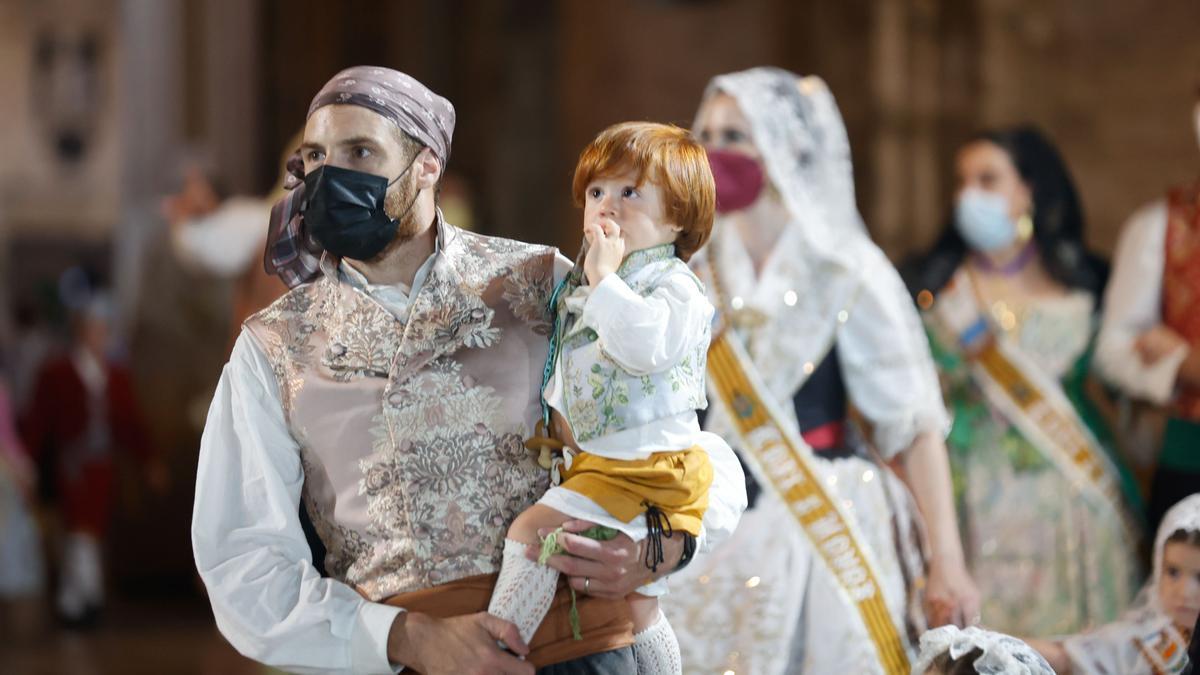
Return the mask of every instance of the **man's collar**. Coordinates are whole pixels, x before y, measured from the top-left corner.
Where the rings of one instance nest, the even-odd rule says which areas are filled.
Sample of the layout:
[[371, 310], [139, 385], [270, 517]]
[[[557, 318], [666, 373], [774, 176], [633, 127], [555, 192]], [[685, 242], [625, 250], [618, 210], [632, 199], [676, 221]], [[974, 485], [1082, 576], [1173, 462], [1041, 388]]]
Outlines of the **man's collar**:
[[652, 247], [633, 251], [624, 258], [617, 271], [618, 276], [626, 280], [635, 273], [650, 264], [675, 257], [675, 243], [665, 243]]

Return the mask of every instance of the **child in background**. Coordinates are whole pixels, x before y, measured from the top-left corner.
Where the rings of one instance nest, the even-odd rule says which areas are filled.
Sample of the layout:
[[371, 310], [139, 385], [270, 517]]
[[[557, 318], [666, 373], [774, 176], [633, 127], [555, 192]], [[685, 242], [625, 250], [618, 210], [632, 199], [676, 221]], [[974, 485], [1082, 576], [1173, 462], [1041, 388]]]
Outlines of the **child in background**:
[[1188, 643], [1200, 612], [1200, 492], [1181, 500], [1167, 512], [1158, 530], [1155, 543], [1152, 579], [1141, 593], [1135, 606], [1121, 619], [1086, 633], [1053, 640], [1034, 640], [1030, 641], [1054, 666], [1060, 675], [1171, 675], [1182, 673], [1188, 661]]
[[159, 496], [166, 493], [169, 483], [166, 464], [151, 442], [127, 365], [111, 357], [111, 339], [115, 310], [111, 298], [103, 291], [84, 289], [72, 311], [72, 342], [68, 352], [47, 360], [39, 372], [33, 397], [22, 424], [24, 444], [32, 457], [54, 457], [57, 497], [64, 533], [60, 552], [56, 603], [60, 619], [66, 626], [94, 627], [104, 606], [105, 587], [103, 556], [114, 506], [118, 453], [128, 452], [141, 462], [147, 483]]

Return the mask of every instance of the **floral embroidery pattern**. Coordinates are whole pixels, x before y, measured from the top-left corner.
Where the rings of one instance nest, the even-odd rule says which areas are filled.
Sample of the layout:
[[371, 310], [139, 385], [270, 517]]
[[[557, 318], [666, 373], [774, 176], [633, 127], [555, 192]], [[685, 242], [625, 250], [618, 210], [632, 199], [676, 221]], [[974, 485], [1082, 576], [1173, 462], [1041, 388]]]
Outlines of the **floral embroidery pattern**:
[[586, 441], [604, 434], [609, 430], [624, 428], [625, 420], [618, 410], [630, 405], [628, 377], [615, 363], [605, 366], [598, 362], [592, 364], [584, 380], [591, 391], [585, 392], [579, 377], [568, 374], [574, 394], [568, 408], [573, 433], [579, 441]]
[[[458, 249], [456, 269], [465, 287], [476, 294], [481, 294], [493, 281], [521, 273], [522, 267], [545, 267], [544, 274], [549, 285], [550, 265], [541, 257], [552, 256], [552, 249], [510, 240], [461, 231], [457, 231], [455, 245]], [[536, 275], [536, 270], [527, 273]]]
[[[927, 333], [954, 423], [946, 440], [956, 504], [964, 534], [963, 543], [973, 573], [985, 582], [984, 610], [996, 625], [1014, 634], [1065, 634], [1115, 618], [1135, 592], [1136, 563], [1113, 502], [1079, 498], [1053, 460], [986, 396], [957, 345], [944, 340], [932, 322]], [[1085, 353], [1061, 382], [1066, 391], [1080, 392], [1089, 367]], [[1077, 396], [1085, 424], [1089, 405], [1084, 395]], [[1074, 325], [1086, 334], [1091, 327], [1087, 321]], [[1091, 427], [1104, 439], [1106, 430], [1098, 425]]]
[[344, 382], [358, 376], [386, 377], [399, 344], [399, 336], [402, 326], [381, 306], [358, 293], [350, 293], [348, 297], [350, 306], [343, 311], [332, 327], [329, 344], [322, 359], [323, 364], [336, 371], [335, 379]]
[[302, 497], [305, 508], [319, 537], [327, 549], [324, 564], [326, 572], [334, 578], [353, 584], [360, 580], [361, 573], [356, 574], [351, 571], [358, 562], [366, 560], [371, 547], [359, 533], [338, 524], [313, 496], [311, 481], [322, 475], [311, 457], [311, 451], [301, 450], [301, 465], [306, 477]]
[[[545, 306], [555, 260], [551, 249], [463, 233], [446, 227], [443, 251], [413, 302], [407, 326], [364, 292], [339, 281], [332, 266], [321, 279], [296, 289], [248, 323], [266, 352], [279, 383], [292, 432], [303, 448], [304, 500], [327, 551], [326, 570], [373, 599], [497, 570], [507, 525], [548, 488], [548, 475], [521, 443], [532, 420], [513, 415], [515, 398], [527, 397], [530, 411], [537, 393], [535, 377], [482, 369], [490, 380], [478, 382], [459, 354], [498, 346], [508, 330], [536, 352], [547, 324]], [[351, 402], [345, 417], [324, 420], [324, 398], [331, 391]], [[330, 476], [346, 480], [345, 460], [353, 463], [356, 485], [330, 485]], [[299, 409], [306, 419], [294, 419]]]
[[[548, 487], [548, 478], [522, 443], [522, 434], [515, 430], [504, 434], [493, 430], [515, 427], [500, 414], [500, 399], [492, 388], [473, 385], [469, 377], [462, 377], [462, 364], [445, 357], [436, 360], [397, 391], [401, 403], [385, 411], [392, 437], [404, 440], [394, 447], [389, 439], [381, 438], [372, 457], [363, 461], [363, 491], [368, 500], [369, 532], [387, 542], [402, 539], [411, 528], [411, 551], [400, 559], [420, 560], [417, 574], [433, 583], [491, 571], [498, 566], [502, 539], [509, 523]], [[384, 595], [396, 589], [380, 585], [366, 587], [374, 594]], [[397, 518], [397, 513], [409, 514], [407, 521]]]
[[650, 396], [656, 392], [657, 388], [651, 377], [647, 375], [644, 375], [639, 378], [642, 393], [645, 395]]
[[474, 347], [487, 347], [499, 340], [499, 330], [490, 326], [495, 311], [486, 306], [478, 295], [465, 294], [459, 287], [430, 280], [416, 299], [410, 324], [401, 347], [401, 357], [405, 358], [418, 354], [431, 354], [451, 352], [463, 344]]
[[297, 287], [247, 321], [247, 326], [260, 343], [272, 367], [273, 373], [278, 381], [284, 412], [290, 417], [291, 403], [302, 387], [305, 365], [310, 359], [314, 350], [310, 343], [315, 329], [314, 323], [306, 318], [324, 305], [317, 305], [316, 298], [321, 290], [316, 284], [310, 284]]
[[[577, 287], [559, 300], [561, 337], [556, 366], [563, 369], [565, 410], [575, 438], [582, 442], [632, 427], [666, 415], [706, 407], [704, 374], [709, 337], [707, 327], [696, 339], [691, 352], [664, 372], [636, 375], [628, 373], [601, 349], [596, 331], [578, 322], [585, 300]], [[623, 262], [619, 273], [632, 290], [641, 295], [649, 295], [671, 275], [684, 274], [695, 282], [700, 293], [704, 293], [703, 284], [672, 253], [668, 246], [637, 251]]]
[[551, 317], [548, 307], [548, 300], [551, 292], [552, 278], [550, 266], [543, 264], [540, 260], [532, 259], [517, 267], [504, 280], [503, 297], [515, 315], [530, 325], [536, 334], [549, 336], [551, 327]]
[[706, 360], [706, 353], [707, 341], [705, 341], [704, 346], [695, 353], [684, 357], [681, 361], [668, 371], [667, 380], [670, 384], [672, 392], [686, 392], [689, 404], [694, 408], [702, 408], [707, 406], [703, 365], [698, 368], [693, 364], [704, 364]]
[[475, 385], [461, 376], [462, 364], [447, 358], [442, 358], [433, 362], [417, 377], [405, 383], [395, 393], [403, 399], [403, 404], [389, 411], [389, 423], [395, 437], [413, 443], [430, 443], [448, 433], [455, 436], [475, 432], [478, 424], [491, 428], [504, 428], [512, 425], [511, 421], [504, 419], [501, 413], [501, 402], [495, 391], [489, 387]]

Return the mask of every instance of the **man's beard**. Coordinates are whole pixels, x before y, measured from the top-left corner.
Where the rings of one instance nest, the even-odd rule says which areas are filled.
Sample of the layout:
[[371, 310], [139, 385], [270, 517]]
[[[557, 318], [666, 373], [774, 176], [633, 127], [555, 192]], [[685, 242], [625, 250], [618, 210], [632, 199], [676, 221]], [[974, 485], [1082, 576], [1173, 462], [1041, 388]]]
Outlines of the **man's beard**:
[[410, 173], [402, 179], [395, 189], [390, 191], [385, 195], [384, 206], [385, 213], [389, 218], [398, 219], [396, 232], [394, 236], [381, 253], [366, 262], [372, 264], [380, 262], [424, 230], [424, 224], [417, 222], [417, 216], [415, 208], [415, 201], [417, 197], [416, 177]]

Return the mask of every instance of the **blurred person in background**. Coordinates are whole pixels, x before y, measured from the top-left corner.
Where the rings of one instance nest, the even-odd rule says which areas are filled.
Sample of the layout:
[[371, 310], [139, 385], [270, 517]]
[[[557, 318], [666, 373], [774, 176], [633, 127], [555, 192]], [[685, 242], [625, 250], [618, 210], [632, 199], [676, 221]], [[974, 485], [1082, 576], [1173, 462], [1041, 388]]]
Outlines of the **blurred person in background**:
[[38, 373], [43, 363], [60, 346], [60, 338], [49, 326], [43, 312], [39, 311], [39, 304], [32, 299], [26, 298], [17, 302], [14, 309], [13, 328], [7, 356], [3, 365], [10, 384], [10, 393], [13, 409], [19, 415], [27, 408], [31, 400]]
[[[232, 295], [229, 299], [227, 335], [223, 354], [227, 356], [246, 319], [281, 296], [287, 289], [278, 277], [267, 273], [262, 265], [262, 253], [265, 248], [271, 207], [286, 194], [283, 185], [287, 161], [303, 139], [299, 133], [288, 140], [280, 167], [280, 180], [265, 197], [238, 195], [223, 197], [214, 177], [198, 162], [186, 167], [179, 191], [162, 199], [160, 210], [168, 225], [168, 247], [187, 273], [231, 282]], [[212, 394], [211, 385], [192, 393], [186, 405], [186, 418], [195, 430], [202, 429]]]
[[63, 532], [58, 563], [59, 579], [55, 606], [61, 619], [69, 626], [92, 626], [104, 603], [103, 549], [114, 501], [115, 460], [118, 452], [130, 452], [142, 465], [148, 484], [159, 494], [166, 492], [168, 481], [165, 465], [151, 447], [127, 367], [111, 357], [110, 331], [113, 320], [113, 305], [105, 291], [90, 291], [70, 309], [71, 342], [66, 353], [50, 358], [40, 371], [22, 428], [25, 443], [33, 458], [53, 461], [57, 504]]
[[5, 378], [0, 377], [0, 628], [9, 638], [27, 636], [35, 632], [40, 622], [39, 604], [44, 581], [41, 539], [32, 512], [35, 496], [36, 470], [17, 434], [15, 415]]
[[1153, 566], [1150, 577], [1134, 603], [1117, 621], [1094, 627], [1082, 633], [1043, 639], [1029, 639], [1029, 643], [1045, 656], [1060, 675], [1175, 675], [1182, 672], [1189, 661], [1188, 644], [1194, 626], [1200, 618], [1200, 491], [1171, 507], [1161, 523], [1153, 544]]
[[303, 136], [297, 133], [287, 143], [280, 166], [280, 180], [264, 197], [236, 196], [221, 199], [212, 179], [197, 165], [187, 168], [180, 191], [163, 199], [161, 211], [169, 225], [172, 250], [180, 260], [191, 269], [234, 282], [230, 324], [230, 348], [240, 331], [242, 322], [255, 312], [267, 306], [287, 290], [278, 277], [266, 273], [260, 260], [266, 243], [271, 208], [285, 193], [283, 181], [287, 174], [286, 163], [299, 146]]
[[980, 133], [961, 146], [956, 157], [958, 188], [953, 216], [932, 250], [913, 264], [909, 285], [921, 307], [954, 421], [948, 440], [965, 549], [970, 568], [983, 593], [982, 622], [991, 628], [1018, 635], [1046, 635], [1076, 631], [1094, 623], [1113, 620], [1132, 598], [1137, 582], [1138, 523], [1129, 506], [1139, 504], [1135, 485], [1115, 454], [1111, 436], [1098, 407], [1089, 365], [1107, 267], [1084, 247], [1084, 218], [1069, 171], [1054, 147], [1035, 128], [1017, 127]]
[[[1096, 352], [1096, 365], [1100, 374], [1132, 400], [1148, 402], [1169, 415], [1157, 449], [1157, 464], [1149, 494], [1149, 520], [1152, 528], [1161, 520], [1168, 507], [1200, 487], [1200, 179], [1170, 189], [1166, 196], [1137, 210], [1124, 225], [1114, 256], [1113, 276], [1106, 293], [1104, 314]], [[1196, 138], [1200, 142], [1200, 89], [1191, 109]]]

